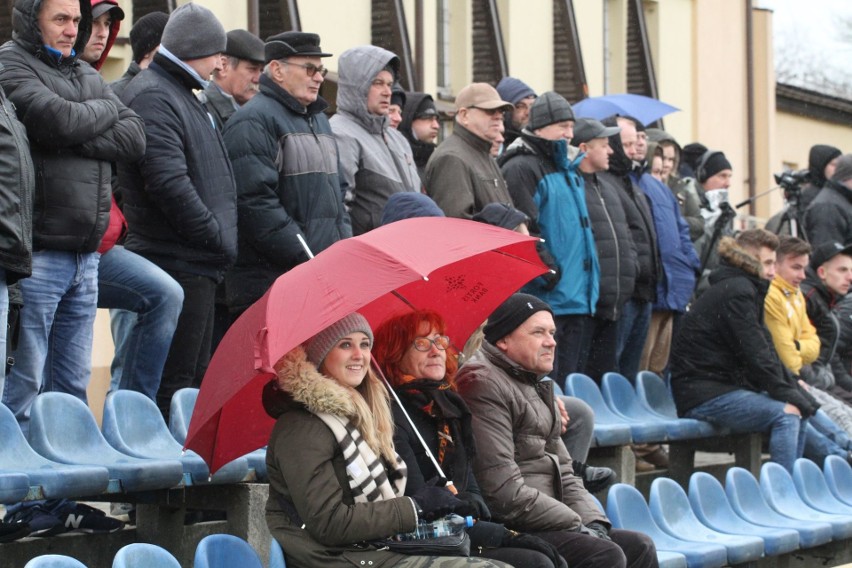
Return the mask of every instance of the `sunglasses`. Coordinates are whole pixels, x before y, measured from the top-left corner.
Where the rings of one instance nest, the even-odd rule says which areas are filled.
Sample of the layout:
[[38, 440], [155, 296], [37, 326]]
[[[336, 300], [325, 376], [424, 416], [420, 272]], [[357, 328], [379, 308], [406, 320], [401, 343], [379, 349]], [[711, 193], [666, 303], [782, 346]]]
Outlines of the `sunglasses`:
[[290, 65], [299, 67], [304, 68], [308, 77], [313, 77], [316, 73], [320, 73], [323, 78], [325, 78], [329, 70], [322, 65], [318, 66], [310, 63], [304, 64], [290, 62], [285, 60], [281, 60], [280, 63], [286, 65]]

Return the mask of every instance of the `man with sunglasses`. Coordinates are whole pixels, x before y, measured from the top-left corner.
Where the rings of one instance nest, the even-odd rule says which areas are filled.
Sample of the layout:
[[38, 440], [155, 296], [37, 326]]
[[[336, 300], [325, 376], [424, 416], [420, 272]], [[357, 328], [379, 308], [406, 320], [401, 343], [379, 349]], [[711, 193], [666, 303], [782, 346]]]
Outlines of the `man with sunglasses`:
[[321, 59], [332, 55], [322, 51], [318, 34], [291, 31], [268, 37], [265, 47], [265, 68], [260, 80], [259, 93], [235, 113], [225, 126], [224, 137], [237, 182], [238, 231], [239, 251], [236, 265], [226, 276], [226, 296], [232, 315], [236, 315], [262, 296], [277, 277], [309, 258], [299, 241], [301, 235], [315, 255], [338, 240], [352, 236], [349, 214], [345, 210], [338, 167], [339, 160], [337, 144], [324, 111], [329, 105], [318, 93], [327, 72]]
[[514, 107], [511, 103], [501, 99], [495, 88], [485, 83], [474, 83], [462, 89], [456, 97], [457, 112], [453, 132], [433, 153], [427, 164], [424, 182], [427, 192], [448, 217], [470, 219], [490, 203], [512, 203], [503, 175], [490, 153], [494, 140], [501, 137], [504, 129], [503, 112]]

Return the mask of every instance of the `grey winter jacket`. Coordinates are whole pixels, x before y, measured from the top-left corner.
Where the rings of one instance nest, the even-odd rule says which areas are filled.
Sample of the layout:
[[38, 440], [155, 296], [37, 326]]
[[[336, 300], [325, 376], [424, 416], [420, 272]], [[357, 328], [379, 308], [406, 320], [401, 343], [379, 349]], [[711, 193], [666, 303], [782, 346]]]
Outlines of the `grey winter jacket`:
[[432, 155], [426, 167], [425, 181], [426, 191], [444, 212], [449, 217], [469, 219], [491, 202], [513, 204], [506, 183], [496, 161], [490, 155], [491, 142], [478, 137], [460, 124], [456, 123], [452, 135], [443, 142]]
[[331, 118], [330, 123], [338, 144], [342, 179], [353, 232], [356, 236], [379, 226], [383, 208], [390, 195], [404, 191], [420, 191], [421, 183], [410, 145], [401, 133], [390, 127], [387, 117], [373, 114], [368, 111], [366, 101], [373, 79], [387, 66], [399, 65], [396, 56], [389, 51], [375, 46], [361, 46], [345, 51], [339, 59], [339, 85], [337, 99], [337, 114]]
[[808, 240], [812, 246], [817, 247], [825, 243], [838, 242], [842, 244], [852, 242], [852, 189], [841, 183], [831, 180], [822, 189], [813, 200], [805, 213], [804, 224]]
[[[33, 248], [89, 253], [96, 250], [107, 227], [111, 202], [112, 162], [137, 160], [144, 154], [145, 140], [142, 120], [119, 100], [93, 67], [78, 61], [75, 55], [61, 59], [44, 47], [37, 21], [41, 0], [17, 0], [13, 12], [13, 39], [0, 47], [0, 84], [15, 107], [19, 118], [26, 128], [36, 179], [33, 219]], [[74, 53], [82, 53], [91, 31], [91, 8], [89, 0], [80, 0], [81, 19]]]
[[533, 532], [577, 529], [580, 523], [609, 522], [572, 470], [572, 460], [560, 438], [561, 420], [557, 411], [551, 381], [545, 381], [509, 360], [496, 348], [486, 341], [483, 345], [459, 371], [456, 380], [460, 393], [471, 410], [477, 453], [474, 463], [474, 473], [495, 521], [502, 522], [510, 529]]

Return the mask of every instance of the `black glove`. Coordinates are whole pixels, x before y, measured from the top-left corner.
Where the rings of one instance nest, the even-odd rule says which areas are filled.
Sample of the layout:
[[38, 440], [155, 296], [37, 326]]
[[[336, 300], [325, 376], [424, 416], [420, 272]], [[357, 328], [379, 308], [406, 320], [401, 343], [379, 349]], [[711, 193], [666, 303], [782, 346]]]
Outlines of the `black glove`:
[[490, 521], [491, 517], [490, 511], [487, 506], [483, 498], [480, 494], [472, 492], [461, 492], [456, 496], [470, 506], [474, 511], [469, 515], [482, 521]]
[[608, 531], [605, 526], [598, 522], [594, 522], [589, 525], [580, 524], [574, 531], [575, 532], [597, 538], [602, 538], [606, 540], [611, 540], [609, 536]]
[[594, 521], [585, 526], [590, 530], [595, 533], [598, 537], [608, 541], [612, 541], [609, 535], [609, 528], [605, 524], [598, 521]]
[[530, 534], [516, 533], [508, 529], [502, 543], [503, 547], [521, 548], [536, 551], [548, 557], [556, 568], [569, 568], [566, 562], [555, 546], [541, 538]]
[[469, 510], [468, 505], [454, 496], [447, 488], [426, 485], [410, 496], [416, 503], [418, 510], [418, 516], [426, 520], [433, 520], [457, 511], [463, 514], [469, 514], [462, 511]]
[[549, 291], [554, 289], [560, 280], [561, 278], [561, 270], [555, 259], [550, 252], [544, 245], [544, 243], [540, 242], [535, 246], [542, 262], [550, 268], [553, 272], [546, 273], [541, 276], [545, 284], [545, 290]]

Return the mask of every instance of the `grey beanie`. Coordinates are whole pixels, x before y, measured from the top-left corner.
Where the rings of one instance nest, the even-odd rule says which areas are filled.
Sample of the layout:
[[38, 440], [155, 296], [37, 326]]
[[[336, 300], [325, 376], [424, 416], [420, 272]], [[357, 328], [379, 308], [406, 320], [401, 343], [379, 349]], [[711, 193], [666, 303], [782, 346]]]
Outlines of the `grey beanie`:
[[533, 131], [550, 125], [555, 123], [575, 120], [575, 116], [571, 106], [565, 98], [553, 91], [549, 91], [537, 97], [530, 108], [528, 130]]
[[180, 7], [171, 13], [162, 35], [161, 44], [177, 58], [184, 61], [203, 58], [224, 52], [227, 45], [227, 36], [224, 28], [211, 10], [191, 2]]
[[362, 332], [369, 337], [371, 344], [374, 338], [370, 325], [361, 314], [354, 312], [332, 324], [306, 342], [305, 349], [308, 360], [315, 365], [319, 367], [339, 339], [355, 332]]
[[852, 178], [852, 154], [847, 154], [840, 156], [837, 162], [835, 172], [831, 179], [833, 182], [843, 183]]

